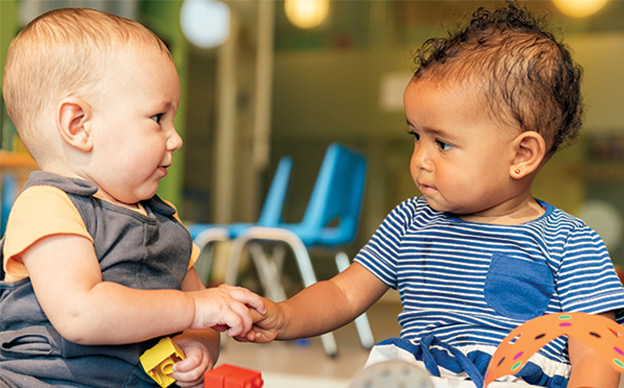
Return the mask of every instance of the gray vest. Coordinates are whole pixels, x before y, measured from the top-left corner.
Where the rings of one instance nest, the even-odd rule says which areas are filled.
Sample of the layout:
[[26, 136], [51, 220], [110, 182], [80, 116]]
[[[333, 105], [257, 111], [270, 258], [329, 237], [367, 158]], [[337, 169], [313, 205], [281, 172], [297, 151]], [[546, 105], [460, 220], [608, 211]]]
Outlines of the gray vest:
[[[143, 370], [138, 359], [141, 354], [159, 340], [155, 339], [140, 343], [123, 345], [88, 346], [76, 344], [66, 340], [52, 327], [37, 301], [29, 279], [16, 282], [0, 282], [0, 387], [23, 387], [33, 388], [53, 386], [76, 387], [148, 387], [157, 386]], [[37, 185], [55, 186], [66, 192], [80, 214], [89, 233], [93, 237], [95, 252], [100, 264], [103, 280], [114, 282], [136, 289], [179, 289], [187, 272], [192, 248], [192, 241], [187, 229], [173, 217], [175, 210], [156, 196], [142, 203], [148, 216], [93, 197], [97, 190], [97, 185], [84, 180], [63, 177], [47, 172], [38, 171], [31, 174], [25, 188]], [[0, 245], [0, 261], [2, 258], [2, 250]]]

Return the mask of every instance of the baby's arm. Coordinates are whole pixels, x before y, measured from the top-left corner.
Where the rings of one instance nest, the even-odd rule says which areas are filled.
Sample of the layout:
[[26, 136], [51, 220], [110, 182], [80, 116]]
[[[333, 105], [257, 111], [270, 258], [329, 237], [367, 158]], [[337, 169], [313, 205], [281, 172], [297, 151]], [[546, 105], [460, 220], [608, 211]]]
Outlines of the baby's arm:
[[[569, 352], [572, 369], [568, 387], [572, 388], [589, 387], [612, 388], [617, 388], [619, 383], [620, 377], [619, 373], [612, 369], [605, 360], [598, 355], [594, 350], [583, 343], [573, 338], [569, 338]], [[601, 314], [611, 319], [615, 319], [615, 314], [612, 312]]]
[[[171, 377], [175, 379], [178, 386], [183, 387], [203, 386], [203, 376], [206, 371], [213, 368], [219, 356], [220, 337], [218, 332], [212, 329], [207, 329], [203, 330], [187, 330], [183, 333], [172, 338], [176, 344], [181, 347], [186, 356], [186, 359], [175, 364]], [[183, 291], [199, 291], [205, 289], [194, 268], [191, 267], [186, 276], [182, 284]]]
[[251, 327], [252, 319], [247, 305], [263, 313], [264, 309], [261, 299], [250, 291], [234, 287], [220, 287], [199, 291], [187, 292], [175, 290], [137, 290], [116, 283], [103, 281], [99, 265], [91, 242], [83, 237], [72, 235], [56, 235], [39, 240], [24, 252], [22, 259], [28, 271], [37, 298], [52, 325], [68, 340], [81, 344], [115, 344], [132, 343], [188, 329], [204, 329], [220, 325], [228, 325], [230, 335], [245, 335]]
[[254, 331], [246, 338], [255, 342], [268, 342], [274, 339], [291, 339], [302, 338], [319, 335], [333, 330], [349, 323], [375, 303], [387, 290], [388, 286], [359, 264], [354, 263], [344, 271], [329, 280], [316, 283], [306, 288], [293, 297], [283, 302], [276, 304], [270, 301], [265, 301], [268, 313], [256, 317]]

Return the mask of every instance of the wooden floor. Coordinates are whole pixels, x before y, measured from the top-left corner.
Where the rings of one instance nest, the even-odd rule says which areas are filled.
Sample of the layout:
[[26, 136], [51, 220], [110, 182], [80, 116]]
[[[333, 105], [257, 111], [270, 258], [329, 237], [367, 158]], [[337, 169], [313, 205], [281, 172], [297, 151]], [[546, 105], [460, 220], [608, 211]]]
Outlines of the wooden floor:
[[[335, 332], [339, 355], [335, 359], [325, 355], [320, 339], [314, 338], [304, 342], [296, 341], [278, 341], [268, 344], [256, 344], [238, 343], [232, 340], [226, 340], [218, 364], [227, 363], [257, 370], [262, 372], [266, 388], [348, 388], [352, 379], [363, 366], [368, 356], [368, 351], [361, 346], [354, 324], [349, 324]], [[396, 320], [398, 314], [401, 310], [400, 304], [392, 301], [380, 301], [369, 310], [368, 315], [376, 342], [399, 334], [400, 328]], [[624, 388], [624, 378], [618, 387]]]
[[[302, 380], [319, 379], [327, 380], [323, 387], [329, 387], [331, 382], [342, 383], [350, 380], [363, 366], [368, 356], [368, 350], [363, 348], [360, 344], [355, 325], [351, 323], [335, 332], [336, 340], [338, 347], [338, 355], [334, 358], [330, 358], [325, 354], [320, 339], [314, 338], [304, 341], [278, 341], [268, 344], [257, 344], [239, 343], [229, 339], [224, 344], [218, 364], [227, 363], [257, 370], [268, 376], [280, 376], [284, 378], [291, 376], [299, 376]], [[400, 304], [380, 301], [369, 310], [368, 315], [375, 341], [379, 341], [386, 338], [399, 335], [400, 328], [396, 320], [397, 316], [401, 309]], [[274, 388], [266, 383], [266, 388]]]

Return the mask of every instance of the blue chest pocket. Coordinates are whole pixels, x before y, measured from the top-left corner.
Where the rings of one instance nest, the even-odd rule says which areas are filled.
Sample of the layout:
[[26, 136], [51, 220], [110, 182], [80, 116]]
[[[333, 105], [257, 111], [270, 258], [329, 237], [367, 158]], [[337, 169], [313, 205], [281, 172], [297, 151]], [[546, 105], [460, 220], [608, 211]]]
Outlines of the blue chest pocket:
[[526, 320], [543, 315], [554, 292], [554, 279], [549, 267], [544, 263], [534, 262], [513, 258], [500, 254], [493, 254], [485, 284], [485, 300], [490, 307], [504, 316], [515, 319]]

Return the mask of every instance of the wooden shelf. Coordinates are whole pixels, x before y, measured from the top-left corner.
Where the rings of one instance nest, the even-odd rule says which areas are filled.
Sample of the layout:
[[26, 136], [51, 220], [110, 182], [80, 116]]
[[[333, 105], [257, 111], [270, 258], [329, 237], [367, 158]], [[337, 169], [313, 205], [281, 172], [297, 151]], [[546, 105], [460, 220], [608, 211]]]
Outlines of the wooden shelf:
[[[22, 152], [15, 152], [0, 150], [0, 177], [7, 175], [15, 178], [17, 182], [18, 188], [21, 188], [26, 182], [30, 173], [35, 170], [39, 169], [38, 165], [32, 157], [28, 153]], [[2, 179], [0, 179], [0, 193], [2, 189]]]
[[2, 150], [0, 150], [0, 169], [19, 169], [23, 168], [28, 169], [37, 169], [38, 165], [30, 155], [26, 153], [18, 153]]

